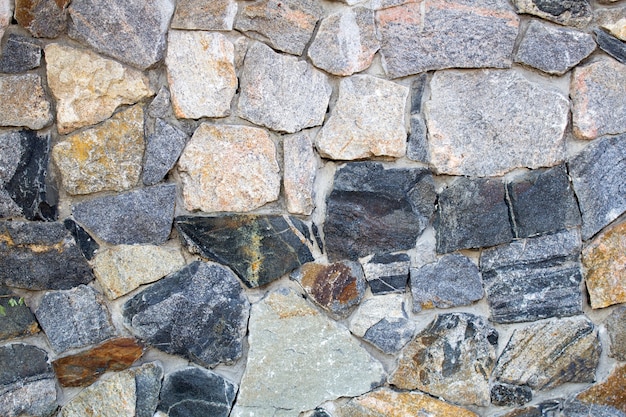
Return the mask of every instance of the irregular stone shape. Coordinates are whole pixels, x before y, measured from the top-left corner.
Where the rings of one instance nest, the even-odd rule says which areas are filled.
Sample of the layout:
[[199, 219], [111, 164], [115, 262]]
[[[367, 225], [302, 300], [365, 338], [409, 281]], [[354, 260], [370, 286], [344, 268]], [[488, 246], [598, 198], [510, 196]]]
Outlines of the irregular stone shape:
[[549, 0], [513, 0], [513, 3], [517, 9], [518, 13], [522, 13], [534, 15], [547, 20], [563, 25], [579, 27], [584, 27], [592, 21], [593, 17], [593, 11], [588, 0], [564, 0], [556, 2]]
[[333, 316], [339, 318], [346, 318], [362, 300], [365, 293], [366, 286], [363, 271], [359, 263], [352, 261], [344, 261], [326, 265], [315, 263], [307, 263], [291, 275], [292, 279], [298, 281], [313, 301]]
[[626, 196], [623, 191], [626, 186], [626, 134], [615, 137], [608, 137], [597, 140], [589, 145], [569, 162], [568, 167], [573, 186], [578, 200], [583, 222], [581, 231], [583, 239], [587, 240], [592, 237], [604, 227], [621, 215], [626, 209]]
[[136, 185], [141, 175], [142, 162], [145, 146], [143, 138], [143, 128], [144, 116], [142, 108], [138, 105], [120, 112], [96, 127], [73, 134], [55, 145], [52, 151], [52, 157], [61, 174], [64, 189], [71, 194], [88, 194], [103, 191], [122, 191], [130, 189]]
[[529, 81], [516, 71], [487, 70], [467, 71], [450, 70], [435, 73], [431, 82], [431, 99], [424, 104], [428, 131], [430, 160], [436, 171], [443, 174], [474, 176], [491, 176], [500, 175], [519, 167], [535, 168], [556, 165], [564, 159], [564, 132], [568, 121], [569, 101], [563, 94], [555, 90], [549, 90]]
[[583, 316], [534, 323], [524, 328], [515, 330], [499, 359], [493, 374], [498, 381], [521, 386], [525, 385], [537, 390], [544, 390], [551, 389], [567, 382], [594, 382], [596, 368], [598, 367], [601, 347], [593, 323]]
[[183, 195], [186, 209], [191, 211], [199, 209], [206, 212], [227, 211], [239, 212], [253, 210], [277, 199], [280, 191], [280, 181], [279, 168], [276, 156], [276, 148], [267, 131], [254, 127], [230, 125], [213, 125], [203, 122], [186, 145], [178, 163], [183, 189]]
[[264, 285], [275, 280], [308, 262], [313, 261], [311, 250], [312, 245], [306, 225], [296, 218], [284, 216], [242, 215], [214, 217], [199, 217], [183, 216], [177, 217], [175, 225], [183, 243], [190, 251], [229, 266], [243, 281], [250, 288]]
[[145, 160], [143, 170], [143, 183], [146, 185], [153, 185], [163, 180], [169, 171], [173, 168], [184, 148], [188, 138], [187, 134], [173, 125], [160, 118], [156, 119], [154, 133], [147, 136], [147, 140], [145, 154]]
[[15, 0], [15, 18], [20, 25], [28, 30], [32, 35], [36, 37], [55, 38], [65, 31], [67, 19], [67, 7], [71, 0]]
[[594, 32], [596, 35], [596, 41], [598, 45], [601, 49], [621, 63], [626, 65], [626, 43], [607, 33], [599, 29], [595, 29]]
[[11, 22], [13, 14], [13, 7], [14, 5], [12, 0], [0, 0], [0, 40], [2, 40], [5, 30]]
[[465, 0], [444, 1], [437, 0], [430, 2], [416, 2], [383, 9], [377, 12], [377, 27], [382, 38], [381, 51], [385, 71], [391, 78], [395, 78], [427, 71], [449, 68], [479, 68], [484, 67], [507, 68], [511, 67], [511, 58], [520, 20], [507, 2], [502, 0], [482, 0], [469, 2]]
[[149, 345], [171, 354], [179, 355], [204, 366], [213, 367], [221, 363], [231, 364], [242, 356], [242, 343], [245, 336], [250, 305], [236, 276], [228, 269], [218, 264], [197, 261], [174, 273], [169, 275], [136, 295], [124, 304], [123, 313], [125, 325], [138, 337]]
[[50, 102], [48, 100], [42, 85], [42, 80], [40, 76], [36, 74], [21, 74], [17, 75], [0, 75], [0, 126], [21, 126], [36, 130], [42, 129], [52, 123], [53, 119]]
[[159, 394], [162, 386], [161, 382], [163, 378], [163, 368], [156, 361], [131, 370], [135, 376], [136, 394], [136, 398], [135, 417], [153, 417], [157, 408], [159, 400]]
[[381, 163], [367, 162], [349, 163], [335, 173], [334, 187], [327, 201], [327, 212], [324, 228], [328, 258], [332, 262], [343, 259], [355, 259], [369, 254], [410, 249], [415, 246], [416, 239], [425, 229], [434, 210], [435, 195], [434, 182], [429, 170], [417, 168], [385, 169]]
[[90, 46], [98, 52], [107, 55], [134, 66], [142, 70], [152, 66], [163, 58], [166, 36], [170, 20], [175, 8], [175, 3], [170, 0], [159, 0], [147, 4], [141, 0], [115, 0], [104, 2], [97, 0], [73, 0], [69, 9], [71, 20], [68, 33], [70, 37]]
[[419, 162], [427, 163], [430, 159], [428, 149], [428, 140], [426, 123], [424, 117], [420, 114], [410, 116], [410, 131], [407, 144], [406, 155], [408, 159]]
[[147, 112], [151, 117], [164, 119], [169, 117], [173, 114], [170, 107], [171, 105], [171, 94], [166, 86], [162, 86], [156, 95], [147, 108]]
[[[616, 38], [623, 41], [626, 41], [626, 18], [617, 19], [617, 18], [612, 21], [603, 23], [602, 27], [606, 29]], [[607, 53], [609, 52], [605, 50]]]
[[346, 76], [365, 70], [371, 65], [374, 55], [380, 47], [380, 43], [376, 36], [375, 24], [373, 11], [364, 7], [357, 7], [337, 13], [331, 14], [322, 20], [315, 37], [308, 50], [307, 54], [315, 66], [335, 75]]
[[[248, 48], [241, 77], [240, 94], [238, 105], [239, 116], [253, 123], [267, 127], [273, 130], [293, 133], [308, 127], [318, 126], [323, 123], [332, 90], [327, 76], [306, 62], [296, 58], [276, 53], [269, 47], [256, 41]], [[259, 0], [263, 2], [275, 2], [278, 0]], [[256, 1], [247, 7], [258, 5]], [[305, 4], [303, 0], [299, 2], [294, 4]], [[291, 7], [287, 1], [284, 7]]]
[[602, 405], [613, 407], [626, 414], [626, 392], [623, 390], [626, 385], [626, 364], [615, 368], [604, 382], [598, 383], [588, 389], [577, 395], [577, 399], [584, 403]]
[[353, 334], [364, 339], [375, 346], [386, 354], [392, 354], [397, 352], [413, 337], [416, 327], [415, 323], [409, 320], [406, 312], [403, 294], [388, 294], [373, 297], [364, 301], [350, 319], [349, 328]]
[[614, 407], [602, 405], [585, 403], [575, 399], [567, 402], [563, 405], [562, 415], [569, 417], [586, 417], [590, 416], [597, 417], [626, 417], [626, 413], [619, 410]]
[[46, 335], [51, 346], [55, 352], [60, 353], [72, 348], [78, 348], [83, 347], [101, 342], [115, 335], [115, 330], [111, 323], [108, 311], [100, 295], [92, 287], [81, 285], [70, 290], [46, 292], [43, 297], [35, 313], [38, 321]]
[[316, 137], [316, 147], [322, 156], [333, 159], [350, 160], [367, 158], [373, 156], [382, 156], [401, 157], [405, 155], [406, 141], [406, 130], [404, 122], [405, 107], [409, 89], [393, 82], [366, 75], [357, 75], [342, 79], [339, 88], [339, 96], [329, 118]]
[[515, 61], [533, 67], [550, 74], [561, 75], [568, 71], [593, 52], [596, 48], [596, 44], [592, 36], [581, 31], [549, 26], [532, 19], [515, 55]]
[[508, 242], [512, 240], [513, 236], [509, 220], [508, 209], [505, 200], [505, 190], [503, 185], [498, 179], [459, 178], [439, 194], [438, 208], [434, 224], [437, 234], [437, 253], [447, 253], [461, 249], [480, 248]]
[[491, 404], [498, 406], [522, 405], [532, 400], [532, 390], [526, 386], [519, 386], [497, 383], [491, 387]]
[[487, 406], [490, 398], [489, 378], [495, 363], [498, 332], [482, 317], [466, 313], [451, 313], [438, 316], [433, 322], [404, 348], [398, 360], [397, 367], [389, 379], [389, 383], [403, 389], [418, 389], [458, 404]]
[[621, 361], [626, 361], [626, 305], [613, 311], [606, 320], [606, 327], [610, 340], [610, 347], [609, 356]]
[[168, 375], [164, 380], [158, 409], [170, 416], [205, 417], [203, 416], [228, 417], [231, 409], [238, 387], [216, 373], [195, 367], [190, 367], [179, 370]]
[[138, 359], [143, 355], [143, 347], [131, 338], [116, 338], [105, 342], [96, 347], [80, 353], [59, 358], [52, 362], [53, 367], [60, 384], [65, 387], [81, 387], [89, 385], [96, 381], [100, 376], [106, 372], [113, 371], [121, 371], [127, 369]]
[[144, 243], [161, 244], [168, 239], [172, 225], [176, 195], [176, 186], [172, 184], [162, 184], [116, 195], [96, 198], [75, 204], [73, 208], [73, 217], [100, 238], [114, 245], [123, 244], [140, 244]]
[[18, 416], [47, 417], [53, 414], [57, 407], [57, 398], [55, 378], [45, 351], [32, 345], [20, 344], [13, 344], [0, 347], [0, 415], [9, 417]]
[[570, 95], [572, 102], [573, 133], [580, 139], [593, 139], [601, 136], [626, 132], [626, 104], [623, 99], [626, 92], [626, 65], [619, 63], [612, 59], [606, 58], [575, 69], [573, 75], [570, 86]]
[[593, 309], [602, 308], [615, 304], [626, 303], [626, 223], [621, 223], [603, 232], [585, 247], [582, 254], [583, 264], [585, 271], [585, 282], [589, 294], [590, 304]]
[[320, 403], [340, 397], [359, 395], [380, 384], [385, 375], [382, 365], [368, 354], [345, 328], [330, 320], [299, 295], [286, 289], [273, 292], [252, 307], [248, 337], [250, 346], [246, 368], [236, 403], [231, 414], [232, 417], [255, 415], [292, 416], [302, 411], [314, 409]]
[[515, 237], [522, 238], [561, 230], [581, 225], [581, 219], [577, 202], [573, 190], [570, 185], [568, 174], [564, 165], [561, 165], [545, 171], [534, 171], [507, 184], [507, 192], [511, 207], [511, 217], [513, 230]]
[[[0, 175], [0, 190], [3, 188], [14, 207], [14, 215], [20, 215], [29, 220], [55, 221], [57, 217], [57, 197], [53, 190], [57, 187], [48, 177], [48, 170], [50, 151], [50, 134], [40, 135], [33, 131], [23, 130], [21, 131], [11, 131], [0, 135], [0, 161], [4, 166]], [[10, 213], [0, 213], [0, 217], [10, 217]]]
[[0, 285], [0, 341], [26, 336], [30, 336], [39, 332], [39, 327], [37, 322], [29, 307], [25, 303], [23, 298], [18, 295], [12, 293], [6, 288]]
[[296, 214], [310, 215], [315, 207], [314, 196], [314, 186], [318, 162], [314, 151], [312, 142], [307, 134], [299, 134], [283, 138], [283, 147], [284, 187], [288, 213]]
[[402, 253], [400, 254], [376, 254], [366, 263], [362, 264], [365, 276], [368, 283], [373, 294], [404, 293], [406, 288], [407, 282], [409, 277], [410, 259], [408, 255]]
[[72, 234], [77, 245], [86, 259], [91, 260], [96, 252], [100, 247], [98, 243], [79, 225], [73, 220], [68, 218], [63, 221], [64, 225], [68, 231]]
[[176, 117], [196, 119], [204, 117], [222, 117], [230, 115], [230, 104], [237, 88], [238, 83], [234, 65], [234, 46], [223, 34], [198, 31], [185, 31], [173, 30], [169, 32], [166, 62], [173, 109]]
[[513, 241], [515, 242], [482, 251], [480, 263], [484, 286], [491, 313], [491, 320], [497, 323], [511, 323], [537, 320], [550, 317], [561, 317], [582, 314], [582, 295], [580, 289], [581, 276], [579, 255], [580, 251], [580, 237], [577, 228], [555, 234]]
[[18, 221], [0, 222], [0, 264], [4, 267], [0, 268], [0, 284], [33, 290], [56, 289], [67, 289], [90, 282], [94, 277], [88, 264], [76, 244], [74, 239], [61, 223], [22, 222]]
[[126, 67], [116, 61], [102, 57], [88, 50], [79, 49], [53, 42], [45, 47], [46, 64], [48, 85], [57, 101], [57, 126], [60, 134], [65, 134], [81, 127], [92, 125], [107, 119], [111, 116], [117, 107], [123, 104], [132, 104], [154, 93], [149, 86], [148, 78], [139, 71]]
[[[499, 417], [551, 417], [558, 416], [560, 411], [563, 407], [562, 400], [549, 400], [541, 403], [535, 406], [520, 408], [514, 410], [508, 413], [502, 415]], [[583, 417], [582, 415], [577, 417]]]
[[477, 266], [468, 258], [459, 254], [448, 254], [439, 259], [436, 263], [425, 265], [418, 269], [411, 269], [411, 291], [413, 299], [413, 312], [418, 313], [424, 308], [447, 308], [468, 305], [483, 298], [483, 290], [481, 276]]
[[237, 2], [234, 0], [216, 0], [209, 2], [202, 0], [178, 0], [176, 4], [176, 9], [170, 26], [175, 29], [208, 30], [232, 30], [237, 10]]
[[[275, 49], [295, 55], [301, 55], [313, 34], [317, 21], [323, 16], [323, 9], [318, 3], [311, 0], [257, 0], [244, 6], [235, 24], [235, 29], [239, 30], [252, 37], [266, 42]], [[280, 70], [271, 72], [281, 74]]]
[[38, 43], [27, 37], [12, 33], [8, 37], [0, 58], [0, 72], [5, 73], [22, 73], [40, 66], [42, 49]]
[[176, 271], [185, 265], [185, 260], [178, 248], [171, 247], [144, 245], [119, 245], [100, 252], [93, 261], [94, 272], [107, 297], [112, 300], [128, 293], [142, 285], [156, 281], [165, 276]]

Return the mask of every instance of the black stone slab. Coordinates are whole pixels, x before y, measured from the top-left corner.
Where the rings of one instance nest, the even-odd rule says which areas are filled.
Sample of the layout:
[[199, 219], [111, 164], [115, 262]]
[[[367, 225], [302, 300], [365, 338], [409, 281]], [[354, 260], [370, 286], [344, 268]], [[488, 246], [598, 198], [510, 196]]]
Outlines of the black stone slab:
[[99, 249], [99, 245], [91, 236], [88, 232], [77, 223], [73, 220], [68, 218], [63, 221], [64, 225], [68, 231], [72, 234], [78, 246], [86, 259], [91, 260], [94, 256], [95, 252]]
[[42, 48], [37, 42], [30, 38], [12, 33], [7, 36], [7, 38], [5, 46], [0, 57], [0, 73], [22, 73], [40, 66], [42, 52]]
[[491, 389], [491, 404], [498, 406], [503, 406], [522, 405], [527, 403], [532, 400], [532, 390], [526, 386], [521, 386], [499, 383], [495, 383]]
[[373, 294], [402, 293], [405, 291], [409, 277], [410, 259], [407, 254], [402, 253], [398, 254], [375, 254], [367, 263], [363, 264], [364, 273]]
[[600, 29], [595, 29], [594, 32], [596, 36], [596, 41], [598, 45], [601, 49], [621, 63], [626, 65], [626, 43], [622, 41], [608, 33]]

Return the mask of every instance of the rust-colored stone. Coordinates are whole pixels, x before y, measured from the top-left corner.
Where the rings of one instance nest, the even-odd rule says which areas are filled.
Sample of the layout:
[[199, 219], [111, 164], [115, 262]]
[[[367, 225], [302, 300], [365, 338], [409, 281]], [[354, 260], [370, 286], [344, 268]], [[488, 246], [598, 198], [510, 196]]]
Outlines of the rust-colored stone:
[[610, 406], [626, 412], [626, 364], [615, 369], [604, 382], [596, 384], [587, 390], [578, 395], [576, 399], [586, 403]]

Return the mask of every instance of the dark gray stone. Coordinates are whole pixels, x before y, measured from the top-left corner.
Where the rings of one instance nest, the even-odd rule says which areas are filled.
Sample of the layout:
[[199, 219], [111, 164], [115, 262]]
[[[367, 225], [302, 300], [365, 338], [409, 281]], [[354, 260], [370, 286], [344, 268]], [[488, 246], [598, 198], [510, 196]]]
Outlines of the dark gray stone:
[[310, 416], [311, 417], [333, 417], [329, 412], [321, 408], [316, 408]]
[[76, 204], [73, 208], [73, 215], [76, 221], [80, 223], [100, 238], [112, 244], [140, 244], [144, 243], [161, 244], [167, 240], [171, 231], [176, 195], [176, 184], [162, 184], [116, 195], [97, 198]]
[[371, 162], [359, 162], [348, 164], [336, 172], [334, 180], [334, 187], [327, 201], [327, 212], [324, 228], [327, 254], [330, 260], [355, 259], [369, 254], [389, 252], [411, 249], [415, 244], [417, 238], [427, 226], [434, 210], [434, 204], [436, 197], [432, 175], [427, 169], [385, 169], [382, 164]]
[[425, 73], [417, 76], [411, 85], [411, 108], [410, 112], [411, 116], [422, 113], [422, 104], [424, 92], [428, 81], [428, 75]]
[[428, 163], [429, 159], [428, 145], [427, 128], [424, 118], [421, 114], [415, 114], [410, 117], [410, 133], [408, 139], [406, 154], [407, 158], [411, 160], [424, 163]]
[[603, 228], [622, 214], [626, 209], [626, 133], [619, 136], [601, 138], [592, 142], [576, 156], [570, 160], [568, 166], [574, 189], [577, 196], [582, 216], [582, 236], [584, 240], [590, 239]]
[[67, 7], [71, 0], [15, 0], [15, 18], [20, 25], [28, 30], [34, 37], [55, 38], [65, 31], [67, 20]]
[[532, 390], [526, 386], [519, 386], [497, 383], [491, 387], [491, 404], [498, 406], [503, 406], [522, 405], [532, 400]]
[[18, 295], [12, 293], [4, 287], [0, 286], [0, 341], [34, 334], [38, 332], [39, 328], [35, 318], [30, 309], [25, 303], [23, 298]]
[[550, 317], [561, 317], [582, 314], [582, 297], [579, 284], [582, 280], [580, 258], [580, 238], [577, 228], [555, 234], [513, 241], [512, 243], [484, 250], [481, 254], [480, 263], [484, 286], [492, 315], [491, 320], [497, 323], [511, 323], [537, 320]]
[[159, 90], [156, 96], [148, 106], [147, 111], [150, 116], [156, 118], [166, 118], [172, 115], [171, 103], [171, 96], [169, 90], [164, 86], [159, 89]]
[[250, 305], [235, 275], [228, 269], [218, 264], [197, 261], [164, 278], [136, 295], [124, 304], [123, 315], [125, 323], [133, 333], [148, 344], [165, 352], [179, 355], [204, 366], [213, 367], [221, 363], [233, 364], [242, 354], [242, 342], [245, 335]]
[[437, 245], [436, 249], [438, 253], [448, 253], [456, 250], [486, 247], [508, 242], [513, 239], [508, 210], [505, 200], [505, 186], [497, 179], [482, 179], [460, 178], [440, 193], [438, 203], [438, 208], [434, 224], [437, 234]]
[[66, 228], [72, 235], [77, 245], [86, 259], [91, 260], [94, 256], [95, 252], [100, 248], [99, 244], [77, 223], [73, 220], [68, 218], [69, 219], [65, 219], [63, 223]]
[[577, 202], [570, 184], [568, 175], [564, 165], [559, 166], [545, 171], [534, 171], [507, 184], [507, 190], [512, 210], [512, 220], [515, 237], [522, 238], [558, 231], [564, 229], [581, 225], [581, 219]]
[[413, 337], [415, 330], [413, 326], [409, 325], [409, 320], [405, 318], [384, 318], [368, 329], [363, 337], [363, 339], [374, 345], [387, 354], [392, 354], [397, 352]]
[[573, 400], [565, 403], [563, 408], [562, 415], [566, 417], [587, 417], [591, 416], [596, 417], [626, 417], [626, 413], [613, 407], [607, 405], [583, 403], [583, 402], [577, 400]]
[[606, 320], [606, 325], [607, 333], [609, 334], [610, 342], [609, 356], [621, 361], [626, 361], [626, 306], [622, 306], [613, 311]]
[[9, 221], [0, 223], [0, 284], [34, 290], [57, 289], [68, 289], [81, 284], [86, 284], [94, 279], [91, 269], [71, 235], [65, 228], [62, 223], [50, 223]]
[[143, 183], [146, 185], [153, 185], [161, 181], [174, 166], [184, 148], [188, 138], [187, 134], [176, 127], [159, 118], [156, 118], [154, 133], [148, 136], [147, 140], [143, 173]]
[[593, 17], [593, 10], [588, 0], [514, 0], [513, 3], [517, 8], [519, 13], [525, 13], [537, 16], [550, 21], [563, 25], [583, 27], [590, 23]]
[[621, 63], [626, 65], [626, 43], [620, 40], [608, 33], [600, 29], [595, 29], [594, 32], [596, 35], [596, 41], [598, 45], [601, 49]]
[[9, 34], [4, 48], [0, 57], [0, 72], [5, 73], [21, 73], [39, 67], [41, 59], [42, 49], [38, 43], [27, 37], [11, 33]]
[[425, 265], [418, 269], [411, 269], [411, 291], [413, 298], [413, 311], [417, 313], [424, 308], [447, 308], [468, 305], [483, 298], [483, 290], [481, 276], [477, 266], [467, 257], [457, 254], [447, 254], [433, 264]]
[[99, 343], [115, 335], [115, 330], [111, 323], [108, 311], [103, 302], [101, 295], [89, 286], [81, 285], [73, 289], [61, 291], [54, 291], [45, 293], [35, 313], [38, 320], [50, 343], [55, 352], [61, 353], [69, 349], [83, 347]]
[[159, 395], [161, 389], [163, 376], [163, 368], [156, 362], [152, 362], [144, 365], [136, 369], [135, 373], [136, 395], [135, 417], [153, 417], [158, 405]]
[[221, 376], [210, 371], [198, 368], [186, 368], [170, 374], [165, 378], [161, 394], [161, 398], [158, 409], [172, 417], [204, 417], [208, 416], [217, 417], [228, 417], [237, 391], [238, 387]]
[[97, 0], [73, 0], [69, 8], [69, 12], [71, 19], [68, 32], [70, 37], [88, 45], [98, 52], [112, 57], [141, 69], [145, 69], [152, 66], [163, 58], [167, 31], [175, 6], [173, 0], [162, 0], [147, 2], [140, 0], [112, 0], [104, 2]]
[[373, 294], [404, 293], [409, 276], [410, 262], [409, 255], [401, 253], [402, 254], [375, 254], [367, 263], [363, 264], [364, 273]]

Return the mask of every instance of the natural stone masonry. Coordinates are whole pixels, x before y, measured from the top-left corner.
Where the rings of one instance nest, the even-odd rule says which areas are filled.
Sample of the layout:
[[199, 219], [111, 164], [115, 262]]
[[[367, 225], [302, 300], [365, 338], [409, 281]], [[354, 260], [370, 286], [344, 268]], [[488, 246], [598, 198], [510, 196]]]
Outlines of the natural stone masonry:
[[14, 5], [12, 0], [0, 0], [0, 40], [2, 39], [5, 31], [11, 21], [13, 13], [13, 7]]
[[549, 0], [513, 0], [513, 4], [516, 6], [518, 13], [528, 13], [559, 24], [579, 27], [583, 27], [590, 23], [593, 17], [593, 11], [588, 0], [568, 0], [557, 2], [553, 2]]
[[601, 49], [621, 63], [626, 65], [626, 44], [619, 39], [611, 35], [600, 29], [595, 30], [596, 37], [596, 41], [598, 45]]
[[222, 0], [212, 1], [208, 3], [201, 0], [177, 0], [176, 5], [176, 9], [170, 25], [172, 28], [179, 29], [204, 30], [232, 30], [238, 7], [236, 0]]
[[318, 163], [318, 159], [313, 148], [312, 142], [308, 134], [301, 133], [293, 136], [284, 137], [283, 146], [284, 157], [283, 161], [284, 177], [283, 181], [288, 213], [295, 214], [310, 215], [315, 207], [314, 196], [314, 185]]
[[155, 122], [154, 132], [147, 136], [144, 158], [142, 178], [144, 185], [154, 185], [163, 180], [176, 163], [184, 148], [188, 138], [188, 135], [177, 127], [169, 123], [162, 119], [157, 118]]
[[613, 311], [611, 315], [607, 318], [605, 325], [610, 339], [610, 347], [609, 356], [621, 361], [626, 361], [626, 305]]
[[0, 286], [0, 318], [0, 341], [8, 340], [24, 336], [32, 335], [39, 332], [39, 326], [33, 314], [30, 309], [26, 304], [23, 298], [18, 295], [11, 293], [5, 286]]
[[491, 404], [499, 406], [518, 405], [522, 405], [532, 400], [532, 390], [526, 386], [519, 386], [500, 383], [496, 383], [492, 385], [491, 392]]
[[403, 253], [397, 254], [376, 254], [366, 263], [362, 264], [366, 279], [373, 294], [400, 293], [404, 292], [408, 281], [410, 265], [411, 264], [409, 256]]
[[12, 33], [10, 33], [7, 38], [6, 44], [2, 51], [0, 58], [0, 72], [5, 73], [19, 73], [40, 67], [41, 61], [42, 49], [37, 42], [30, 38]]
[[72, 235], [77, 245], [81, 251], [84, 257], [89, 260], [93, 259], [94, 254], [99, 248], [99, 244], [79, 225], [71, 218], [66, 218], [63, 223], [65, 227]]
[[28, 30], [33, 36], [37, 37], [54, 38], [58, 36], [66, 29], [67, 15], [67, 10], [70, 0], [15, 0], [15, 18], [20, 25]]
[[42, 85], [42, 80], [40, 76], [36, 74], [20, 74], [18, 75], [0, 75], [0, 126], [6, 126], [27, 127], [34, 130], [42, 129], [52, 123], [53, 117], [51, 110], [51, 106]]
[[626, 414], [626, 394], [623, 389], [626, 383], [626, 364], [615, 368], [605, 381], [597, 384], [579, 394], [576, 398], [582, 402], [586, 403], [609, 406], [614, 408]]

